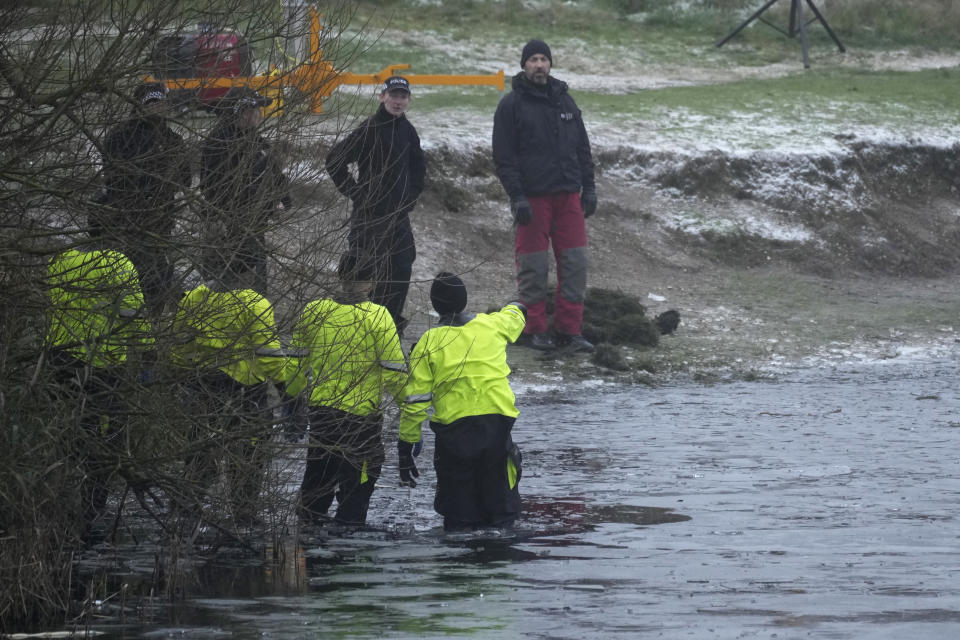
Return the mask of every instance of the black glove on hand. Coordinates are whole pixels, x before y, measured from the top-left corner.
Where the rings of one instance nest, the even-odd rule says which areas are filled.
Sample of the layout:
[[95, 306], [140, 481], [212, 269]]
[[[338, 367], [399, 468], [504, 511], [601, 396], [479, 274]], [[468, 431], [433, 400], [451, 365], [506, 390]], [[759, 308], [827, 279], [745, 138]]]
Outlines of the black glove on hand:
[[532, 219], [532, 209], [530, 203], [526, 198], [521, 197], [511, 201], [511, 212], [517, 225], [524, 226], [530, 223]]
[[589, 190], [585, 190], [581, 195], [581, 205], [585, 219], [591, 216], [596, 212], [597, 206], [597, 197], [595, 191]]
[[419, 473], [413, 459], [413, 454], [414, 444], [398, 440], [398, 457], [400, 481], [402, 486], [416, 487], [416, 482], [414, 479], [419, 477]]

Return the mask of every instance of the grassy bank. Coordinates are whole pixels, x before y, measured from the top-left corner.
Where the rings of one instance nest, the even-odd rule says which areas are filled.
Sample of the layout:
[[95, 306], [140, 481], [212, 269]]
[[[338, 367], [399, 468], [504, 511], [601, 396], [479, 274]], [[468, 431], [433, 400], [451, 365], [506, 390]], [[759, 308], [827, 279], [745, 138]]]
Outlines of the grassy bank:
[[[834, 148], [840, 142], [860, 137], [899, 140], [915, 139], [950, 144], [960, 137], [960, 69], [929, 69], [914, 71], [871, 71], [843, 68], [773, 77], [757, 77], [703, 85], [636, 90], [622, 93], [585, 89], [572, 77], [571, 91], [586, 116], [588, 128], [598, 146], [639, 145], [643, 147], [679, 151], [712, 148], [741, 151]], [[420, 128], [428, 143], [451, 128], [485, 146], [500, 93], [490, 87], [418, 88], [409, 115]], [[377, 106], [371, 99], [348, 94], [332, 99], [330, 109], [343, 109], [356, 115], [368, 114]]]
[[[613, 94], [570, 87], [584, 112], [614, 112], [633, 117], [652, 117], [666, 109], [684, 108], [708, 115], [717, 116], [736, 110], [763, 110], [775, 105], [802, 105], [811, 106], [811, 102], [857, 104], [885, 109], [894, 104], [908, 104], [920, 112], [941, 117], [957, 110], [960, 103], [960, 69], [921, 70], [914, 72], [888, 71], [879, 72], [840, 69], [812, 74], [802, 74], [783, 77], [750, 79], [719, 84], [653, 89], [627, 94]], [[416, 107], [419, 111], [458, 107], [483, 111], [496, 106], [499, 96], [496, 91], [473, 89], [464, 91], [441, 91], [417, 92]]]
[[[960, 18], [952, 3], [928, 1], [822, 0], [818, 3], [849, 50], [840, 54], [819, 24], [810, 25], [812, 69], [803, 70], [799, 42], [757, 22], [719, 50], [713, 45], [763, 3], [743, 0], [705, 0], [683, 3], [617, 0], [525, 3], [506, 1], [431, 2], [397, 0], [358, 3], [354, 23], [364, 25], [365, 50], [350, 61], [349, 69], [368, 73], [399, 62], [411, 64], [410, 73], [488, 74], [502, 68], [509, 77], [518, 70], [520, 44], [535, 34], [553, 45], [557, 77], [568, 81], [591, 126], [604, 121], [636, 128], [627, 136], [638, 138], [652, 132], [667, 147], [676, 136], [683, 142], [715, 138], [749, 148], [772, 149], [798, 138], [804, 148], [820, 145], [822, 136], [869, 135], [871, 129], [927, 139], [942, 131], [946, 140], [960, 135], [960, 71], [949, 62], [960, 55], [955, 36]], [[490, 87], [421, 88], [416, 95], [411, 117], [456, 111], [468, 122], [471, 116], [492, 113], [500, 95]], [[789, 0], [782, 0], [763, 17], [786, 28]], [[362, 113], [370, 109], [369, 101], [350, 101]]]
[[[555, 0], [527, 3], [516, 0], [448, 0], [436, 3], [417, 0], [385, 0], [359, 3], [359, 15], [370, 17], [372, 26], [410, 31], [440, 30], [462, 40], [477, 38], [518, 40], [537, 32], [546, 38], [562, 39], [577, 38], [626, 46], [668, 40], [686, 44], [717, 40], [731, 31], [764, 4], [763, 0], [697, 0], [682, 3], [663, 0], [582, 0], [578, 2]], [[817, 4], [836, 33], [850, 46], [881, 49], [895, 47], [956, 48], [956, 34], [960, 28], [960, 5], [942, 0], [817, 0]], [[772, 29], [761, 27], [748, 29], [739, 36], [752, 45], [779, 41], [783, 36]], [[786, 29], [789, 20], [790, 0], [781, 0], [762, 15], [765, 19]], [[829, 41], [819, 24], [812, 24], [810, 32], [813, 43]], [[813, 16], [805, 9], [807, 20]]]

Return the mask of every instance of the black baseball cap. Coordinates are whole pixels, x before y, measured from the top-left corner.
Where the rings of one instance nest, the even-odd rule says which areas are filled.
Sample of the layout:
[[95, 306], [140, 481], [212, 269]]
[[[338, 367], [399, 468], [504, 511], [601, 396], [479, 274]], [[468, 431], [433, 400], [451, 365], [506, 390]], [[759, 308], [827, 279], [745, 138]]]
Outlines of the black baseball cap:
[[273, 101], [272, 98], [265, 97], [249, 87], [237, 87], [231, 89], [224, 98], [231, 107], [234, 113], [238, 113], [242, 110], [248, 108], [257, 108], [270, 105]]
[[163, 83], [155, 82], [138, 85], [135, 89], [133, 95], [135, 101], [144, 105], [150, 102], [166, 100], [168, 89]]
[[384, 82], [381, 92], [382, 93], [388, 92], [394, 90], [400, 90], [405, 91], [409, 94], [411, 93], [409, 80], [401, 76], [392, 76]]

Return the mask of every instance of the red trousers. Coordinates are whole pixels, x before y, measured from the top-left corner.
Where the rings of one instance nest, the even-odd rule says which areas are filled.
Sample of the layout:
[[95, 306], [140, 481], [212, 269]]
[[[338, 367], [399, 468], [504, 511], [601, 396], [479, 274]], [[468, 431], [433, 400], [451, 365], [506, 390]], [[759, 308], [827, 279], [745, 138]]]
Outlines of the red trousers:
[[527, 306], [528, 312], [524, 333], [535, 334], [546, 332], [548, 323], [546, 309], [549, 267], [548, 252], [551, 242], [556, 262], [557, 288], [553, 328], [556, 333], [575, 335], [581, 332], [588, 262], [586, 229], [579, 193], [563, 193], [529, 198], [533, 214], [530, 224], [517, 227], [515, 254], [516, 259], [518, 294], [520, 301]]

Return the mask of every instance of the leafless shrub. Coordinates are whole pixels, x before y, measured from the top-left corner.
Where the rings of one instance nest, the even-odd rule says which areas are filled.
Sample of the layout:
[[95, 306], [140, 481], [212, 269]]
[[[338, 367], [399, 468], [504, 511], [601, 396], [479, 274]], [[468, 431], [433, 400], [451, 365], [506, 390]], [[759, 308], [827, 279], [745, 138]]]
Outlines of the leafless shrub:
[[[91, 222], [132, 214], [104, 197], [104, 145], [109, 129], [129, 116], [136, 104], [131, 95], [151, 68], [151, 51], [162, 38], [190, 33], [203, 21], [215, 32], [231, 27], [243, 33], [256, 54], [252, 71], [266, 73], [274, 66], [289, 72], [307, 52], [294, 46], [305, 38], [304, 17], [248, 0], [152, 1], [64, 0], [34, 4], [4, 3], [0, 10], [0, 327], [0, 633], [36, 628], [62, 621], [68, 611], [73, 555], [81, 545], [90, 510], [84, 487], [101, 481], [113, 496], [99, 519], [103, 535], [169, 545], [171, 564], [159, 592], [176, 592], [175, 562], [205, 525], [218, 539], [251, 544], [237, 524], [235, 489], [242, 478], [255, 478], [242, 506], [251, 514], [266, 514], [273, 534], [288, 522], [289, 496], [269, 469], [280, 448], [291, 458], [302, 456], [278, 438], [283, 390], [267, 389], [256, 411], [228, 393], [205, 397], [199, 374], [219, 363], [199, 360], [187, 369], [169, 361], [170, 350], [190, 339], [172, 321], [178, 294], [213, 276], [204, 260], [211, 255], [223, 258], [236, 250], [213, 232], [208, 203], [196, 188], [200, 152], [216, 120], [210, 114], [188, 109], [170, 116], [194, 179], [178, 187], [172, 228], [158, 233], [136, 225], [140, 248], [168, 255], [173, 267], [167, 300], [147, 310], [151, 339], [148, 348], [138, 339], [107, 390], [100, 387], [89, 366], [65, 373], [52, 363], [47, 323], [52, 311], [47, 267], [53, 257], [68, 249], [90, 249]], [[267, 269], [266, 293], [276, 309], [278, 332], [284, 335], [306, 301], [329, 294], [333, 286], [332, 266], [344, 246], [346, 229], [343, 200], [321, 181], [322, 155], [342, 131], [353, 123], [348, 113], [311, 114], [306, 107], [308, 97], [287, 91], [282, 112], [264, 121], [258, 133], [271, 144], [290, 183], [292, 205], [268, 217], [253, 231], [262, 237]], [[320, 7], [325, 20], [320, 45], [335, 70], [345, 69], [363, 46], [363, 38], [346, 32], [352, 18], [351, 3], [335, 0]], [[99, 234], [96, 246], [124, 249], [125, 239], [108, 227]], [[112, 418], [90, 427], [91, 412], [100, 412], [95, 398], [110, 398]], [[237, 204], [221, 215], [244, 215]], [[214, 461], [192, 469], [191, 460]], [[139, 525], [127, 520], [135, 510]]]

